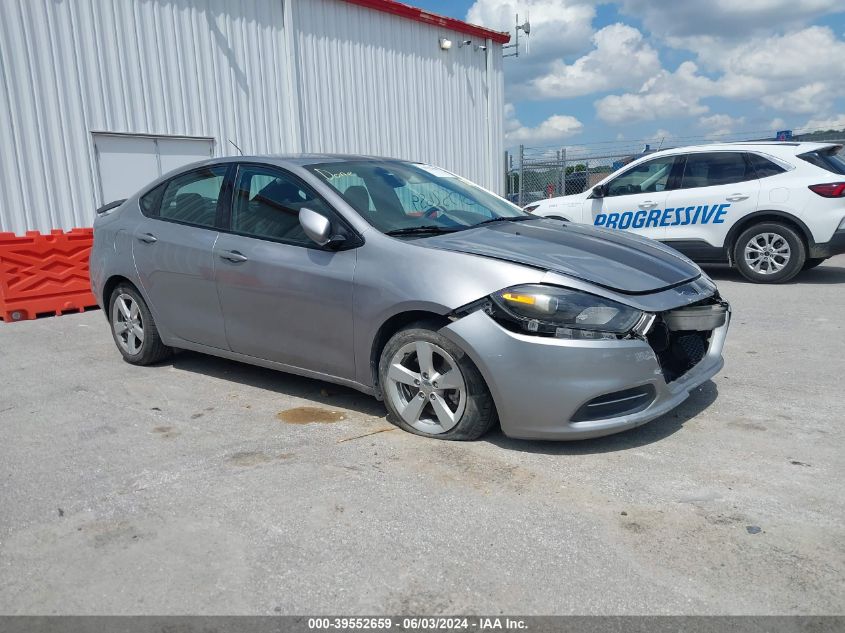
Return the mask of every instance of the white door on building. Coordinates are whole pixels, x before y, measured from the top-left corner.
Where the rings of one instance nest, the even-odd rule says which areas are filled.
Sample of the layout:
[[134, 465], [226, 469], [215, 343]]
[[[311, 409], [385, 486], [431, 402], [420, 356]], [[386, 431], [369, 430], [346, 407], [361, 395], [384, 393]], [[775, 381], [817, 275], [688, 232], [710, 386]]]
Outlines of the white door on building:
[[100, 203], [104, 204], [131, 196], [143, 187], [160, 176], [174, 169], [190, 163], [213, 157], [213, 140], [205, 138], [158, 137], [130, 135], [94, 134], [101, 191]]

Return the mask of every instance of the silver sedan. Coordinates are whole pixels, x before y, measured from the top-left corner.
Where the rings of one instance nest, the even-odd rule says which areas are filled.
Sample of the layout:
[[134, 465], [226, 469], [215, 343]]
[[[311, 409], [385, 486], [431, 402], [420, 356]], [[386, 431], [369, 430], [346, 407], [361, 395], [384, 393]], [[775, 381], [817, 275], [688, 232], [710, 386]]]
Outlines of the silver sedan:
[[179, 347], [350, 386], [384, 400], [391, 420], [406, 431], [443, 439], [475, 440], [498, 422], [506, 435], [522, 438], [575, 439], [604, 435], [638, 426], [671, 410], [720, 369], [730, 312], [711, 280], [694, 264], [670, 248], [643, 238], [532, 216], [499, 197], [451, 173], [426, 164], [358, 156], [304, 155], [289, 157], [237, 157], [194, 164], [164, 176], [134, 196], [99, 209], [90, 264], [92, 287], [108, 318], [117, 348], [129, 363], [145, 365], [161, 361]]

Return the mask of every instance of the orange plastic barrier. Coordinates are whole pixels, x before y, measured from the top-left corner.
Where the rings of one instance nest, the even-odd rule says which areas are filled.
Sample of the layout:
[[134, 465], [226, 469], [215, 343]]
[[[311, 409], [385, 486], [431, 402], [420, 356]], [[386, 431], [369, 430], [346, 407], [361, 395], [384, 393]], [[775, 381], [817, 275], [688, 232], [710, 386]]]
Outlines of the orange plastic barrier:
[[93, 229], [84, 228], [64, 232], [55, 229], [49, 235], [30, 230], [23, 236], [17, 236], [13, 233], [0, 233], [0, 320], [8, 322], [35, 318], [40, 315], [49, 314], [57, 315], [70, 311], [81, 311], [97, 304], [91, 291], [88, 270], [88, 259], [93, 240]]

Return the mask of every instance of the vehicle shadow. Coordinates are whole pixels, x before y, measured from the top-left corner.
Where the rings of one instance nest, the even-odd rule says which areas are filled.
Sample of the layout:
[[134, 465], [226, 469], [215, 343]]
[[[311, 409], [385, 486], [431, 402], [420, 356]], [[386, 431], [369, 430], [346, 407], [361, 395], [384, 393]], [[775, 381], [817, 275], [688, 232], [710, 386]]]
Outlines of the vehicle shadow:
[[[291, 397], [301, 398], [329, 408], [342, 408], [373, 417], [386, 417], [385, 406], [373, 397], [350, 388], [335, 384], [199, 353], [181, 350], [168, 360], [161, 363], [182, 370], [205, 375], [210, 377]], [[621, 433], [596, 439], [567, 442], [522, 440], [507, 438], [498, 426], [479, 440], [505, 449], [524, 452], [566, 455], [577, 455], [620, 451], [635, 448], [658, 441], [680, 430], [685, 423], [703, 411], [714, 402], [718, 394], [716, 384], [708, 380], [692, 393], [688, 399], [673, 411], [640, 427]]]
[[[792, 279], [784, 284], [777, 284], [782, 285], [802, 284], [807, 285], [825, 285], [845, 283], [845, 267], [836, 266], [825, 263], [813, 269], [801, 272]], [[706, 273], [715, 281], [732, 281], [750, 284], [737, 270], [726, 265], [701, 265]]]
[[169, 365], [177, 369], [200, 374], [238, 384], [284, 395], [309, 400], [330, 408], [342, 408], [358, 412], [366, 416], [383, 417], [386, 413], [384, 406], [373, 397], [350, 388], [327, 382], [213, 356], [185, 350], [181, 350], [161, 365]]
[[620, 433], [593, 439], [573, 441], [547, 441], [511, 439], [504, 435], [499, 428], [481, 439], [502, 448], [515, 451], [553, 455], [583, 455], [614, 452], [633, 449], [662, 440], [680, 430], [686, 422], [700, 414], [714, 402], [718, 395], [717, 386], [712, 380], [708, 380], [690, 394], [688, 399], [672, 411], [642, 426]]

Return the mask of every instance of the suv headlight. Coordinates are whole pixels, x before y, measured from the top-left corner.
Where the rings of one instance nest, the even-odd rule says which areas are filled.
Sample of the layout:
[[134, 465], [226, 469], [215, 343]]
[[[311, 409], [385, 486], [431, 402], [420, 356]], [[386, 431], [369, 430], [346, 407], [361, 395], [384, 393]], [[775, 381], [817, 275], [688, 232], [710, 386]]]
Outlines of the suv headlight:
[[544, 285], [524, 285], [505, 289], [491, 295], [493, 303], [491, 316], [526, 333], [577, 339], [616, 339], [629, 333], [645, 316], [642, 311], [599, 296], [576, 290]]

